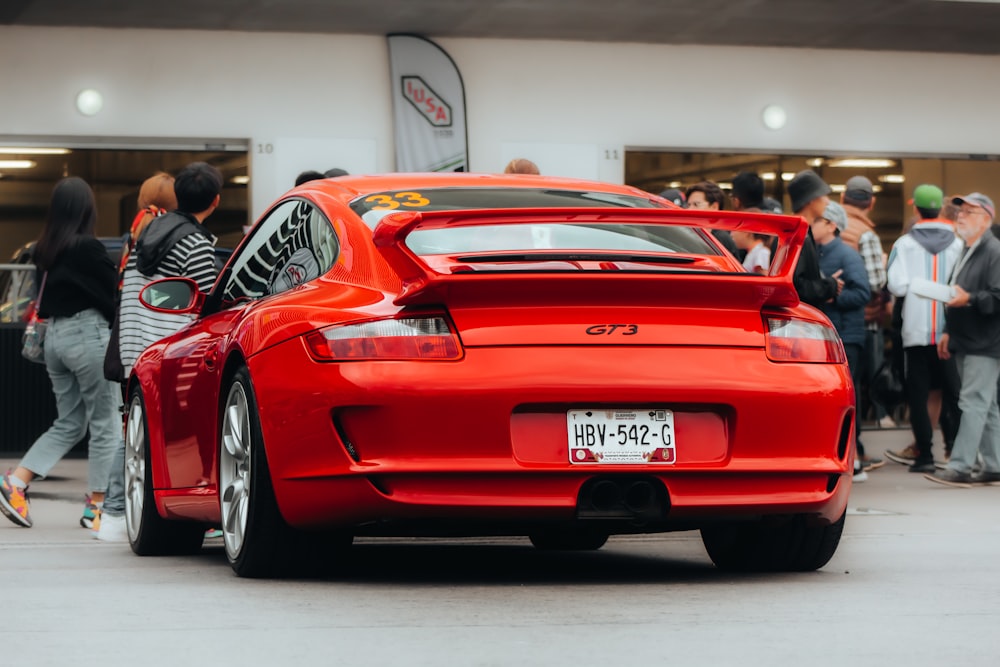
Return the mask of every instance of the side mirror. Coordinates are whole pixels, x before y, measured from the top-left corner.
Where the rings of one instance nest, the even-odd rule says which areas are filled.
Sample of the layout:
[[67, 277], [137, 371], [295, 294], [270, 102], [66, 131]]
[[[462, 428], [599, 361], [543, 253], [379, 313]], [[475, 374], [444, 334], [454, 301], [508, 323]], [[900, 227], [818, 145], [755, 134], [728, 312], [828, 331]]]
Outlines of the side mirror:
[[157, 280], [152, 282], [142, 289], [139, 296], [140, 302], [147, 308], [155, 312], [168, 313], [194, 313], [201, 310], [205, 297], [200, 291], [196, 282], [189, 278], [173, 277]]

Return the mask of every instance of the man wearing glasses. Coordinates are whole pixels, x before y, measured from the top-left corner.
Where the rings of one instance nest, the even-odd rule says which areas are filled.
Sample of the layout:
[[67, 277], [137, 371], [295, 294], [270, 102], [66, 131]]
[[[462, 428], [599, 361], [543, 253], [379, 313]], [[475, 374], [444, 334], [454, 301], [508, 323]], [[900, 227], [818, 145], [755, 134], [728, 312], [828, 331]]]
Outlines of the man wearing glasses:
[[[962, 414], [955, 442], [947, 468], [924, 476], [929, 480], [945, 485], [968, 488], [973, 484], [1000, 484], [1000, 413], [997, 402], [997, 386], [1000, 375], [1000, 241], [990, 231], [995, 212], [993, 201], [986, 195], [976, 192], [951, 201], [960, 208], [955, 227], [956, 234], [966, 243], [951, 279], [954, 296], [947, 304], [945, 332], [938, 343], [938, 355], [945, 360], [954, 354], [961, 381], [959, 404]], [[972, 468], [979, 453], [983, 458], [983, 470], [972, 475]]]

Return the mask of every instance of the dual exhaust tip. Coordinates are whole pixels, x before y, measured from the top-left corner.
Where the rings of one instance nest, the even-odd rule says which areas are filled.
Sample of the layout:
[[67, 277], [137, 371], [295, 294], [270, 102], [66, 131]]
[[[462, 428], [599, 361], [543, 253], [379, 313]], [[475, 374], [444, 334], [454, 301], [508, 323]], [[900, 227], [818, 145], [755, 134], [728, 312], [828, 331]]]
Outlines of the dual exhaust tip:
[[582, 487], [578, 501], [578, 509], [581, 517], [598, 518], [624, 518], [641, 521], [665, 518], [668, 505], [666, 490], [662, 483], [654, 478], [609, 478], [591, 479]]

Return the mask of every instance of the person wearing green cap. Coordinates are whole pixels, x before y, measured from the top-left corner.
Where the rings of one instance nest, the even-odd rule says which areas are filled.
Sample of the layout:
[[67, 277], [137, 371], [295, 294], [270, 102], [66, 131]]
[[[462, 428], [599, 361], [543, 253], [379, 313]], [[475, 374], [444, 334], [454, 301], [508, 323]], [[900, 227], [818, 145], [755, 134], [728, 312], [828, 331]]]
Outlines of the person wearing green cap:
[[941, 391], [942, 416], [940, 420], [945, 446], [945, 458], [949, 456], [958, 427], [958, 376], [954, 361], [939, 359], [937, 345], [943, 335], [945, 319], [944, 303], [925, 296], [927, 282], [945, 287], [961, 253], [963, 242], [956, 236], [952, 222], [939, 217], [944, 198], [941, 188], [926, 183], [914, 189], [912, 202], [918, 221], [893, 244], [888, 263], [888, 286], [891, 293], [898, 298], [903, 299], [901, 337], [906, 373], [907, 398], [914, 443], [901, 450], [889, 450], [884, 454], [891, 460], [909, 465], [909, 472], [932, 473], [935, 469], [932, 451], [933, 425], [928, 406], [928, 399], [934, 391]]

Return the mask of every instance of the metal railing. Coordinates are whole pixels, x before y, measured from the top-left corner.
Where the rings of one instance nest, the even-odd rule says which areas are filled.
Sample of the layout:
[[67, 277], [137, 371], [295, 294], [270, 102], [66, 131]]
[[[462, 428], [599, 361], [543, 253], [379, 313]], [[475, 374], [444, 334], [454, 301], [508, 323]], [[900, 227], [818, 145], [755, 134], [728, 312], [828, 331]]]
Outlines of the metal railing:
[[35, 277], [34, 279], [35, 266], [31, 264], [2, 263], [0, 267], [0, 323], [22, 323], [26, 308], [36, 294]]

